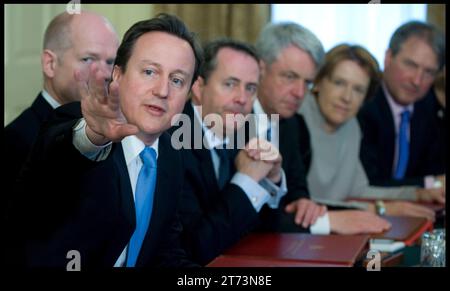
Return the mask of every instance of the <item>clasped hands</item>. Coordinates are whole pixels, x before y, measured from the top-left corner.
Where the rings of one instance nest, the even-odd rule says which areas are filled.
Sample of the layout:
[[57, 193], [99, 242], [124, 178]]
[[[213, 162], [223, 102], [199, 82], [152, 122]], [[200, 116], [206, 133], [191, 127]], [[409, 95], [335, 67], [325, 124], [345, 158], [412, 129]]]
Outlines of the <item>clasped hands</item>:
[[[256, 138], [249, 141], [243, 150], [240, 151], [235, 161], [237, 170], [249, 176], [259, 182], [261, 179], [266, 178], [275, 183], [279, 183], [281, 180], [281, 171], [282, 157], [277, 148], [272, 144], [265, 140]], [[319, 205], [307, 198], [300, 198], [286, 205], [285, 210], [288, 213], [295, 213], [295, 217], [294, 219], [296, 224], [306, 228], [315, 223], [319, 217], [323, 216], [327, 211], [326, 206]]]

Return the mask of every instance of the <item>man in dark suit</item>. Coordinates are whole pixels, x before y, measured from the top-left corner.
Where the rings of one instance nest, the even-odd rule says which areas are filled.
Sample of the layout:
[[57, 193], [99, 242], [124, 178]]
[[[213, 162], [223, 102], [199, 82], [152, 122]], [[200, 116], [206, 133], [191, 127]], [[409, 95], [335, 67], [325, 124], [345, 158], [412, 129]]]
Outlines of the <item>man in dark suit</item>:
[[[268, 24], [261, 32], [256, 44], [260, 56], [261, 80], [257, 99], [254, 103], [254, 112], [258, 115], [267, 115], [267, 120], [259, 118], [257, 131], [259, 136], [266, 136], [270, 131], [271, 141], [278, 148], [283, 158], [283, 168], [287, 176], [288, 192], [283, 201], [291, 202], [279, 209], [296, 215], [289, 215], [282, 213], [277, 217], [281, 218], [275, 226], [276, 230], [286, 232], [296, 232], [303, 231], [301, 222], [305, 216], [304, 220], [309, 221], [310, 217], [314, 217], [318, 214], [297, 211], [304, 208], [311, 202], [307, 186], [305, 165], [300, 151], [305, 141], [305, 137], [299, 135], [301, 127], [305, 125], [297, 120], [296, 112], [299, 108], [324, 58], [324, 51], [320, 42], [314, 34], [306, 28], [296, 23], [280, 23], [278, 24]], [[348, 210], [336, 210], [337, 207], [331, 207], [334, 209], [320, 214], [320, 218], [312, 223], [309, 229], [311, 233], [320, 234], [327, 234], [331, 232], [345, 234], [370, 233], [380, 232], [388, 228], [389, 224], [375, 215], [364, 211]]]
[[110, 79], [113, 64], [119, 41], [115, 31], [110, 22], [102, 16], [91, 12], [83, 11], [79, 14], [69, 14], [65, 12], [56, 16], [50, 23], [45, 32], [41, 57], [42, 68], [44, 80], [43, 89], [38, 95], [30, 107], [24, 111], [4, 129], [4, 137], [5, 151], [4, 168], [7, 175], [6, 181], [12, 181], [17, 175], [31, 148], [41, 126], [48, 118], [54, 109], [63, 104], [75, 101], [79, 101], [81, 97], [77, 91], [76, 83], [74, 77], [74, 70], [84, 68], [93, 62], [99, 64], [104, 79]]
[[95, 64], [91, 64], [88, 77], [80, 69], [75, 72], [81, 94], [81, 113], [79, 103], [69, 103], [56, 110], [56, 116], [41, 131], [24, 170], [8, 218], [13, 238], [17, 238], [22, 245], [12, 244], [8, 251], [14, 250], [14, 256], [22, 254], [22, 259], [18, 262], [28, 266], [50, 266], [63, 267], [69, 262], [66, 258], [73, 249], [79, 253], [81, 269], [121, 266], [133, 267], [166, 266], [191, 266], [179, 244], [180, 225], [177, 215], [178, 202], [183, 180], [182, 166], [180, 154], [171, 147], [169, 136], [163, 132], [170, 127], [170, 120], [176, 114], [181, 112], [192, 84], [197, 76], [202, 57], [202, 51], [194, 37], [180, 20], [173, 16], [163, 14], [155, 18], [138, 22], [128, 30], [118, 50], [112, 77], [112, 83], [106, 88], [99, 67]]
[[[244, 125], [246, 116], [251, 112], [252, 105], [259, 81], [258, 57], [251, 46], [241, 42], [227, 39], [222, 39], [208, 43], [205, 48], [205, 61], [198, 79], [192, 87], [192, 100], [186, 104], [183, 118], [179, 120], [182, 125], [171, 129], [173, 142], [177, 142], [183, 154], [185, 169], [185, 182], [180, 209], [180, 215], [183, 225], [183, 242], [193, 260], [201, 264], [206, 264], [259, 224], [259, 217], [263, 212], [275, 210], [286, 192], [286, 183], [285, 176], [281, 169], [281, 157], [271, 160], [262, 160], [258, 149], [243, 148], [246, 143], [245, 137], [237, 133]], [[312, 203], [311, 207], [319, 207]]]
[[391, 39], [385, 58], [384, 71], [382, 83], [374, 98], [365, 104], [359, 113], [358, 117], [363, 133], [362, 145], [360, 155], [365, 170], [372, 185], [415, 185], [427, 188], [438, 188], [438, 192], [441, 197], [445, 194], [444, 188], [439, 186], [445, 178], [444, 167], [446, 163], [439, 158], [437, 125], [434, 116], [430, 91], [436, 75], [445, 62], [445, 43], [443, 34], [430, 24], [414, 21], [403, 25], [396, 30]]

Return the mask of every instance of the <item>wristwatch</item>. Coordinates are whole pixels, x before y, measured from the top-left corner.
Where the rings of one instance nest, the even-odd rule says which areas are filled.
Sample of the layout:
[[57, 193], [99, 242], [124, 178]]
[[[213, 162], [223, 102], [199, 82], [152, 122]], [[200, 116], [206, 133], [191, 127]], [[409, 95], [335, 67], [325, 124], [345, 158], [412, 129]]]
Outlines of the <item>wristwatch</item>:
[[386, 214], [386, 208], [384, 202], [381, 200], [377, 200], [375, 203], [375, 205], [376, 213], [381, 216], [382, 216]]

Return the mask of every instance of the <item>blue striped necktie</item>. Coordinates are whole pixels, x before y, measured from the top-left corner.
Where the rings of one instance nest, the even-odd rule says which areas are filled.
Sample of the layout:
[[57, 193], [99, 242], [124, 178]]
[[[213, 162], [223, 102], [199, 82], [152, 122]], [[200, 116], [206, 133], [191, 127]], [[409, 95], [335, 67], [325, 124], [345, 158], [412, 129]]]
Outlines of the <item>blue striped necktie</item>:
[[146, 234], [150, 220], [152, 211], [154, 191], [156, 182], [156, 174], [157, 170], [156, 153], [154, 149], [150, 147], [145, 147], [143, 151], [140, 153], [140, 157], [143, 163], [141, 170], [140, 170], [136, 186], [135, 195], [136, 223], [136, 228], [129, 243], [127, 260], [126, 265], [128, 267], [134, 267]]

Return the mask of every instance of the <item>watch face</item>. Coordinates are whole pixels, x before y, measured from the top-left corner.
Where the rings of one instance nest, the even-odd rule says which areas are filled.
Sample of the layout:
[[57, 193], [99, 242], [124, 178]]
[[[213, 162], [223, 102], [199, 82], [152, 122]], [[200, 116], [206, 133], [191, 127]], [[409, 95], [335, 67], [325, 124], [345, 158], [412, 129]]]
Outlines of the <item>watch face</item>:
[[386, 211], [386, 209], [384, 203], [381, 201], [376, 201], [375, 206], [376, 204], [376, 211], [378, 215], [384, 215]]

